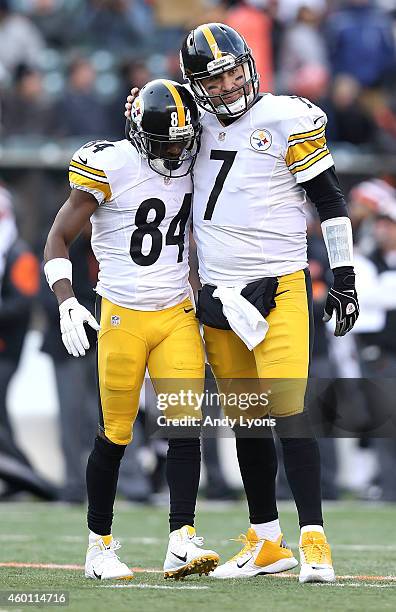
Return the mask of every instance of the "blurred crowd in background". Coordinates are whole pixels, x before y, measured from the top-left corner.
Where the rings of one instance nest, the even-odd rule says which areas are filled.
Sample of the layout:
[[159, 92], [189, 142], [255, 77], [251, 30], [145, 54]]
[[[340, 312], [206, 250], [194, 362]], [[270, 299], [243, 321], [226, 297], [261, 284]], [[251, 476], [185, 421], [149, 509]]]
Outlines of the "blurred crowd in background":
[[[71, 153], [84, 142], [97, 138], [122, 139], [124, 132], [124, 100], [132, 85], [140, 87], [153, 77], [168, 77], [181, 81], [178, 52], [184, 34], [200, 23], [213, 21], [226, 22], [244, 35], [256, 58], [262, 91], [307, 97], [323, 108], [328, 116], [327, 136], [331, 149], [343, 163], [337, 168], [346, 195], [355, 232], [357, 285], [362, 312], [353, 334], [336, 340], [320, 319], [331, 276], [318, 220], [312, 208], [307, 205], [309, 261], [313, 281], [316, 334], [311, 376], [321, 379], [349, 379], [348, 385], [327, 385], [321, 396], [320, 410], [326, 414], [323, 436], [337, 428], [354, 432], [356, 461], [356, 484], [352, 493], [362, 498], [396, 502], [396, 439], [386, 436], [386, 422], [395, 411], [392, 400], [396, 393], [396, 166], [389, 162], [396, 156], [396, 2], [392, 0], [193, 0], [0, 0], [0, 178], [3, 184], [0, 190], [0, 484], [0, 497], [11, 499], [25, 490], [44, 498], [79, 503], [85, 500], [84, 465], [95, 431], [97, 416], [94, 347], [83, 360], [68, 357], [60, 338], [57, 305], [40, 272], [43, 244], [54, 216], [68, 194], [67, 165]], [[65, 462], [65, 481], [61, 489], [41, 477], [15, 441], [7, 408], [7, 388], [18, 367], [24, 341], [33, 325], [42, 335], [42, 349], [53, 361], [59, 404], [61, 444]], [[146, 412], [142, 412], [135, 427], [134, 444], [129, 447], [120, 475], [120, 493], [129, 500], [146, 501], [164, 490], [165, 441], [146, 439], [144, 423], [152, 400], [146, 398]], [[76, 297], [93, 312], [97, 264], [90, 249], [89, 227], [71, 248]], [[220, 460], [217, 439], [204, 440], [203, 452], [207, 476], [205, 494], [210, 499], [235, 499], [240, 494], [231, 487]], [[344, 466], [333, 437], [321, 438], [324, 498], [337, 500], [345, 494], [338, 482]], [[279, 471], [278, 493], [281, 498], [291, 497], [283, 472]], [[373, 437], [366, 433], [383, 427], [384, 437]], [[383, 380], [375, 386], [366, 383], [368, 379]]]
[[244, 2], [233, 0], [195, 0], [191, 2], [178, 0], [0, 0], [0, 126], [2, 138], [14, 141], [20, 138], [121, 138], [123, 133], [122, 101], [131, 83], [140, 86], [152, 78], [166, 76], [180, 80], [178, 50], [184, 34], [199, 23], [218, 21], [237, 27], [246, 38], [253, 51], [261, 78], [261, 90], [307, 97], [322, 106], [329, 116], [328, 141], [396, 153], [396, 105], [392, 95], [396, 84], [394, 39], [396, 4], [391, 0], [248, 0]]

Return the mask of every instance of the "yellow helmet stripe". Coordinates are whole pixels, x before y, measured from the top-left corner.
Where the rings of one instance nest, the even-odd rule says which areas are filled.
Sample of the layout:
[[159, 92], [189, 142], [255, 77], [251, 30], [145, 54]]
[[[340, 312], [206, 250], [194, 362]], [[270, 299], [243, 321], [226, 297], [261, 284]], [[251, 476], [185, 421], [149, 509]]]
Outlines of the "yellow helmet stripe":
[[214, 59], [219, 59], [223, 56], [222, 55], [214, 36], [208, 25], [204, 24], [205, 25], [200, 26], [201, 30], [204, 35], [213, 54]]
[[178, 127], [185, 127], [186, 123], [185, 118], [185, 112], [183, 103], [180, 95], [176, 88], [169, 80], [163, 79], [162, 81], [168, 89], [172, 95], [174, 100], [177, 111], [178, 117]]

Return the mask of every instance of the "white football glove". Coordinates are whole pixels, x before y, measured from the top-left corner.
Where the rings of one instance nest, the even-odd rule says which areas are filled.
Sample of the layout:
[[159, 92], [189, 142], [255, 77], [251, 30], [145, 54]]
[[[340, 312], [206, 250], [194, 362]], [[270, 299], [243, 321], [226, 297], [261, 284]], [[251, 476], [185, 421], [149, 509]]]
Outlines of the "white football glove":
[[62, 302], [59, 307], [60, 317], [60, 327], [62, 336], [62, 340], [69, 354], [77, 357], [85, 355], [85, 350], [89, 348], [89, 342], [84, 327], [85, 322], [89, 324], [94, 330], [99, 331], [100, 327], [93, 315], [83, 306], [78, 301], [75, 297], [71, 297]]

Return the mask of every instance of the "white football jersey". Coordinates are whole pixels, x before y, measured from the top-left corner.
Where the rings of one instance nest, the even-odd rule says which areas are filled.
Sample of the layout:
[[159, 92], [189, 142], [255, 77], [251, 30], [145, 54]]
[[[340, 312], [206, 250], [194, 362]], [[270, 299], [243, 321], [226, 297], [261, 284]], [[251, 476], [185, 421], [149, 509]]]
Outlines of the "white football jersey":
[[305, 192], [298, 184], [311, 179], [333, 165], [333, 160], [326, 144], [325, 134], [326, 116], [322, 110], [307, 100], [295, 97], [266, 94], [246, 113], [228, 126], [222, 126], [215, 115], [206, 112], [202, 118], [203, 130], [201, 148], [194, 170], [193, 228], [198, 251], [200, 276], [203, 283], [231, 286], [251, 282], [267, 276], [279, 276], [295, 272], [307, 266]]
[[69, 177], [71, 187], [89, 192], [97, 199], [99, 206], [92, 216], [92, 247], [99, 264], [99, 275], [96, 290], [98, 294], [123, 307], [139, 310], [158, 310], [174, 306], [189, 296], [188, 239], [191, 214], [192, 184], [190, 176], [173, 179], [166, 178], [153, 171], [128, 140], [122, 140], [117, 142], [98, 141], [86, 144], [75, 153], [70, 164]]

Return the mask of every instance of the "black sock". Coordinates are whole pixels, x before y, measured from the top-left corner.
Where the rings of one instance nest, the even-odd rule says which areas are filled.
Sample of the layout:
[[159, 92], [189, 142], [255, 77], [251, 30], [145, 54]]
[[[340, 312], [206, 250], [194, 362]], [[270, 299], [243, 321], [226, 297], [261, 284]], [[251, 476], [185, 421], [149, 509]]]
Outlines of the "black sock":
[[171, 532], [185, 525], [194, 526], [195, 508], [200, 476], [201, 453], [200, 450], [200, 438], [193, 438], [179, 439], [169, 439], [167, 458], [166, 473], [170, 494], [170, 506], [169, 523]]
[[125, 450], [126, 446], [111, 443], [99, 437], [96, 437], [94, 448], [89, 457], [87, 465], [86, 475], [88, 499], [88, 510], [87, 517], [89, 529], [99, 535], [107, 535], [111, 533], [111, 529], [113, 517], [113, 509], [117, 486], [118, 476], [120, 463]]
[[[294, 498], [298, 513], [300, 527], [307, 525], [323, 525], [321, 497], [321, 476], [319, 447], [317, 441], [313, 435], [307, 414], [303, 414], [278, 419], [276, 430], [282, 445], [284, 465], [287, 478]], [[282, 436], [282, 432], [296, 436], [290, 437]]]
[[274, 441], [272, 437], [256, 438], [237, 437], [236, 442], [237, 453], [240, 470], [249, 508], [249, 519], [252, 524], [258, 524], [278, 519], [278, 514], [276, 501], [275, 484], [277, 469], [277, 456]]

